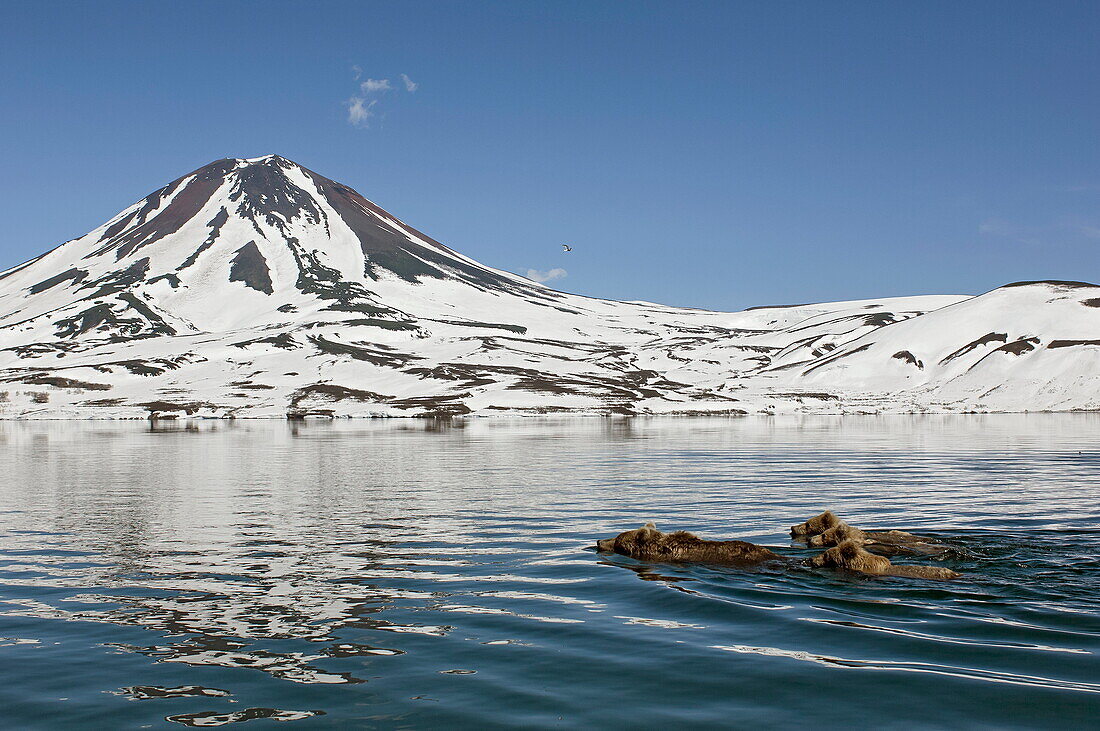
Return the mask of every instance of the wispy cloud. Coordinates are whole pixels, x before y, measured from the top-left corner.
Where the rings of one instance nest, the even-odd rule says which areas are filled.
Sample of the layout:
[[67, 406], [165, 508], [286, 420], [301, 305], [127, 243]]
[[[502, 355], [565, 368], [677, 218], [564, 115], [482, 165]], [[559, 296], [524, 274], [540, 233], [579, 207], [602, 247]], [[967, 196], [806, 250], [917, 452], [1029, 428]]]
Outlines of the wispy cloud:
[[[354, 127], [369, 128], [371, 118], [375, 117], [375, 107], [378, 101], [377, 96], [396, 89], [390, 79], [386, 78], [381, 79], [367, 78], [360, 82], [364, 70], [358, 65], [354, 65], [350, 68], [354, 76], [354, 80], [358, 82], [358, 91], [346, 100], [345, 104], [348, 108], [347, 122]], [[419, 84], [411, 80], [407, 75], [402, 73], [400, 77], [406, 91], [410, 93], [414, 92], [419, 88]]]
[[367, 94], [391, 90], [393, 88], [389, 79], [375, 79], [369, 78], [359, 84], [362, 93]]
[[536, 282], [543, 283], [559, 279], [565, 278], [568, 274], [566, 270], [561, 268], [554, 268], [544, 272], [534, 269], [528, 269], [526, 273], [526, 277]]
[[362, 97], [351, 97], [347, 103], [349, 108], [348, 115], [348, 122], [352, 125], [358, 127], [365, 127], [369, 126], [369, 119], [374, 116], [372, 109], [378, 100], [368, 100]]

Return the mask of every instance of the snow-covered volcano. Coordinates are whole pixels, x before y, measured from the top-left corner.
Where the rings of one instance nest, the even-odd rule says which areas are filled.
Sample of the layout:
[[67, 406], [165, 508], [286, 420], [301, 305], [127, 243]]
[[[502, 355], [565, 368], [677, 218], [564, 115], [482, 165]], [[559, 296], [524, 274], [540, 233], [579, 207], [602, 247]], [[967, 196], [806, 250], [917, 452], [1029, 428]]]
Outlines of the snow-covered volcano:
[[1100, 409], [1100, 287], [1069, 281], [1013, 284], [979, 296], [929, 296], [749, 309], [735, 314], [573, 296], [471, 260], [406, 225], [347, 187], [274, 155], [215, 161], [150, 194], [90, 233], [0, 274], [0, 417], [132, 417], [188, 415], [235, 417], [380, 416], [534, 413], [684, 413], [970, 411]]

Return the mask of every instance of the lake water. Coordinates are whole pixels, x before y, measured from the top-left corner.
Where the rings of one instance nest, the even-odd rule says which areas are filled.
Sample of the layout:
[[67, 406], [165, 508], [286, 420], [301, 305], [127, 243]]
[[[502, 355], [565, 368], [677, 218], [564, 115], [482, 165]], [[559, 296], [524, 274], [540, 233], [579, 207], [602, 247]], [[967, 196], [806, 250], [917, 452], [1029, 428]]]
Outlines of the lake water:
[[[247, 728], [684, 727], [789, 728], [795, 726], [1096, 728], [1100, 705], [1100, 415], [782, 418], [283, 422], [0, 422], [0, 726], [7, 728], [166, 728], [247, 722]], [[829, 507], [858, 526], [910, 529], [934, 534], [958, 549], [940, 562], [965, 576], [947, 583], [863, 576], [799, 566], [756, 570], [652, 564], [592, 551], [593, 542], [653, 519], [663, 529], [689, 529], [706, 537], [751, 539], [799, 560], [814, 553], [788, 539], [787, 527]]]

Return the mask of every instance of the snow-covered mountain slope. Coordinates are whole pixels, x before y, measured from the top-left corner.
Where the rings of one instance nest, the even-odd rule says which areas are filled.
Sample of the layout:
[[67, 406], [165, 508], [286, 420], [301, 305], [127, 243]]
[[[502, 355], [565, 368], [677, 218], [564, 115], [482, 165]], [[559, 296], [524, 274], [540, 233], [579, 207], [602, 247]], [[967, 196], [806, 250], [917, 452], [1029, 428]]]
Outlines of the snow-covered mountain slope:
[[726, 413], [1096, 409], [1100, 401], [1100, 287], [1075, 283], [1012, 284], [981, 296], [928, 296], [762, 308], [723, 313], [573, 296], [471, 260], [406, 225], [352, 190], [281, 157], [215, 161], [153, 193], [90, 233], [0, 274], [0, 418], [389, 416], [557, 413]]

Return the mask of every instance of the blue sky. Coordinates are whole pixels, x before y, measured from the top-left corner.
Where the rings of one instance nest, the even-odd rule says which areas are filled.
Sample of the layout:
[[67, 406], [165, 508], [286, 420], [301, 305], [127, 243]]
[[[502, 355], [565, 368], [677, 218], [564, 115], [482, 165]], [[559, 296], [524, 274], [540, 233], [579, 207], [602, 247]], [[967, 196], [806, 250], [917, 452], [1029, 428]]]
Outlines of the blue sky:
[[[500, 2], [7, 2], [0, 34], [0, 217], [0, 269], [88, 231], [148, 192], [213, 159], [278, 153], [354, 188], [409, 223], [469, 256], [510, 271], [566, 269], [554, 286], [583, 294], [724, 309], [755, 305], [924, 293], [980, 292], [1013, 280], [1050, 278], [1100, 281], [1100, 4], [1083, 2]], [[389, 80], [390, 90], [361, 91], [366, 79]], [[374, 116], [349, 121], [356, 97]], [[418, 86], [408, 92], [402, 73]]]

